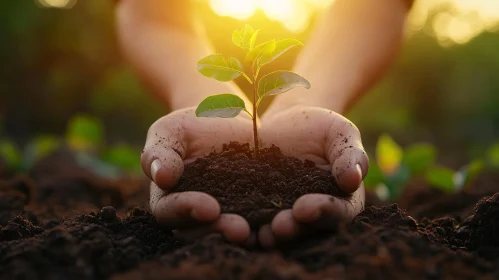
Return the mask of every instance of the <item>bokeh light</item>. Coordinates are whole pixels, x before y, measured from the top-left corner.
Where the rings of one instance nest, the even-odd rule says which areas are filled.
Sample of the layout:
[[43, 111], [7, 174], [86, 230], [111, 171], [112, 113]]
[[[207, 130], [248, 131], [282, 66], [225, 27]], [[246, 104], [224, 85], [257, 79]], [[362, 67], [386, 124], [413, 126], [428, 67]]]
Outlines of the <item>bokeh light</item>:
[[35, 0], [36, 3], [40, 6], [46, 8], [50, 8], [69, 9], [71, 8], [76, 4], [77, 0]]
[[[499, 1], [493, 0], [416, 0], [408, 21], [408, 35], [421, 30], [429, 19], [432, 13], [438, 13], [432, 23], [432, 31], [442, 46], [450, 46], [454, 44], [463, 44], [485, 31], [495, 30], [499, 23]], [[302, 32], [309, 27], [311, 17], [314, 13], [331, 5], [335, 0], [275, 0], [271, 1], [265, 0], [208, 0], [213, 11], [219, 15], [233, 17], [239, 19], [247, 19], [254, 15], [257, 10], [261, 10], [269, 19], [281, 22], [287, 29], [293, 32]], [[445, 6], [445, 11], [438, 12]]]
[[[416, 0], [413, 8], [409, 17], [407, 30], [409, 36], [422, 29], [433, 13], [438, 13], [431, 24], [433, 34], [441, 45], [445, 47], [457, 44], [464, 44], [483, 32], [496, 30], [499, 26], [499, 1], [493, 0]], [[215, 0], [204, 0], [209, 2], [211, 9], [220, 16], [227, 16], [242, 20], [250, 19], [259, 9], [271, 20], [278, 21], [291, 32], [304, 32], [309, 26], [311, 17], [317, 12], [328, 7], [335, 0]], [[34, 0], [40, 7], [49, 8], [60, 8], [67, 9], [72, 8], [78, 0]], [[444, 6], [446, 11], [441, 11]]]
[[249, 0], [240, 0], [236, 1], [232, 0], [211, 0], [210, 5], [214, 12], [222, 16], [230, 16], [239, 19], [247, 19], [253, 15], [257, 8], [255, 1]]
[[409, 18], [408, 32], [411, 33], [421, 30], [432, 14], [437, 13], [432, 22], [432, 31], [440, 44], [445, 47], [457, 44], [465, 44], [478, 35], [485, 31], [493, 31], [498, 27], [499, 21], [499, 1], [487, 0], [417, 0], [414, 5], [413, 9]]
[[209, 0], [210, 5], [214, 12], [222, 16], [230, 16], [239, 19], [247, 19], [254, 15], [257, 10], [261, 10], [269, 19], [279, 21], [289, 30], [295, 32], [302, 32], [308, 27], [311, 17], [315, 11], [326, 7], [334, 1], [332, 0], [275, 0], [271, 1], [265, 0]]

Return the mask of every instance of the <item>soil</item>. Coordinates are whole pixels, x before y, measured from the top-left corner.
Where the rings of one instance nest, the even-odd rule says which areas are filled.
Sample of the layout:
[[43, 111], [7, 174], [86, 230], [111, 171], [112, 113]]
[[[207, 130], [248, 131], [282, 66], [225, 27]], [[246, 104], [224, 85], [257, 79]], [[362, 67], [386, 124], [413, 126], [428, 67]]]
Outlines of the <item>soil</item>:
[[172, 189], [173, 192], [196, 191], [207, 193], [213, 196], [220, 202], [223, 213], [233, 213], [238, 214], [246, 218], [252, 228], [258, 228], [262, 225], [268, 224], [277, 213], [283, 209], [289, 209], [298, 198], [305, 194], [312, 193], [326, 194], [348, 199], [349, 195], [340, 191], [330, 171], [318, 169], [312, 161], [303, 162], [295, 158], [284, 156], [278, 147], [274, 146], [266, 149], [261, 149], [256, 157], [248, 144], [242, 145], [235, 143], [224, 145], [222, 153], [213, 153], [186, 166], [183, 176], [176, 187]]
[[0, 279], [261, 279], [499, 279], [499, 193], [493, 194], [499, 184], [498, 174], [488, 174], [477, 179], [472, 188], [451, 195], [435, 192], [419, 183], [402, 197], [400, 203], [409, 207], [403, 210], [396, 204], [382, 205], [370, 192], [365, 205], [370, 205], [351, 222], [340, 223], [334, 232], [322, 232], [268, 251], [258, 248], [243, 248], [226, 242], [220, 235], [210, 235], [190, 243], [183, 243], [175, 238], [172, 232], [161, 228], [149, 212], [147, 180], [108, 180], [94, 176], [90, 171], [79, 168], [72, 157], [65, 152], [43, 160], [27, 174], [14, 174], [0, 170], [3, 177], [0, 181]]

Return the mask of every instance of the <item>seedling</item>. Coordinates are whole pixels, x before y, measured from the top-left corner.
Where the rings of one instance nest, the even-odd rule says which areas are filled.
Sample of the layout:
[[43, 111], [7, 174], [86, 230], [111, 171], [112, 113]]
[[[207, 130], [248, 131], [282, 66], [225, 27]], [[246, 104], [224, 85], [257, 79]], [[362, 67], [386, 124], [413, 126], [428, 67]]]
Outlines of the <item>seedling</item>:
[[273, 61], [290, 49], [294, 47], [303, 45], [300, 41], [293, 39], [271, 40], [255, 46], [256, 39], [260, 29], [255, 30], [249, 25], [245, 25], [245, 27], [239, 30], [235, 30], [232, 35], [232, 42], [245, 51], [245, 63], [251, 66], [251, 73], [245, 72], [243, 65], [239, 60], [233, 57], [227, 59], [221, 54], [212, 54], [199, 60], [197, 64], [197, 71], [207, 77], [215, 79], [222, 82], [227, 82], [242, 76], [253, 86], [253, 96], [252, 113], [247, 110], [245, 102], [238, 96], [230, 93], [226, 93], [210, 96], [205, 99], [200, 103], [195, 112], [197, 117], [209, 117], [232, 118], [238, 116], [242, 110], [249, 115], [253, 122], [253, 130], [255, 154], [258, 154], [259, 145], [258, 141], [257, 118], [257, 109], [264, 97], [280, 94], [286, 92], [295, 87], [303, 87], [309, 89], [311, 85], [306, 79], [291, 71], [279, 70], [260, 77], [259, 74], [263, 66]]
[[274, 205], [274, 206], [278, 208], [282, 208], [282, 201], [280, 201], [277, 203], [273, 201], [270, 202]]

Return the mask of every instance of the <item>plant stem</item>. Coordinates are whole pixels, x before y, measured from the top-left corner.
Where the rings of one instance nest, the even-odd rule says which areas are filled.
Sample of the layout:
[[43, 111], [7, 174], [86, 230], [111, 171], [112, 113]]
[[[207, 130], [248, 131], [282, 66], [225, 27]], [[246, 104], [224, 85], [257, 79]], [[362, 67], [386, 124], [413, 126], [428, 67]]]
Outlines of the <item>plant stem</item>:
[[253, 81], [249, 78], [251, 77], [248, 77], [243, 71], [242, 73], [243, 77], [251, 84], [253, 84]]
[[253, 118], [252, 116], [253, 126], [254, 141], [255, 151], [255, 157], [259, 156], [258, 155], [259, 147], [258, 137], [257, 126], [257, 107], [256, 102], [257, 102], [256, 98], [257, 94], [257, 90], [256, 85], [257, 85], [257, 81], [255, 78], [253, 85]]

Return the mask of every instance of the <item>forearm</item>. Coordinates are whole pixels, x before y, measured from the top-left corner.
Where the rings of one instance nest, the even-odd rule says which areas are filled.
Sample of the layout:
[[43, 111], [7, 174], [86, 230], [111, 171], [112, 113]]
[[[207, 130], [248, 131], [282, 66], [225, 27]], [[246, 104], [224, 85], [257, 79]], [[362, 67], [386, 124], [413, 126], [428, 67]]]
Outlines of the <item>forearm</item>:
[[[196, 71], [196, 61], [213, 52], [208, 42], [194, 26], [190, 12], [184, 3], [182, 9], [173, 10], [174, 15], [168, 11], [174, 9], [174, 4], [180, 1], [154, 0], [122, 0], [118, 7], [117, 18], [118, 36], [125, 56], [151, 91], [168, 104], [172, 110], [195, 106], [206, 97], [213, 94], [230, 92], [240, 96], [247, 101], [245, 96], [231, 83], [221, 83], [203, 76]], [[176, 16], [172, 22], [172, 16]]]
[[268, 111], [275, 111], [297, 104], [322, 107], [342, 113], [347, 109], [354, 99], [369, 89], [384, 73], [397, 54], [403, 35], [403, 27], [408, 9], [408, 5], [401, 0], [381, 0], [377, 1], [367, 0], [337, 0], [317, 27], [299, 58], [295, 67], [294, 71], [310, 80], [312, 86], [310, 90], [297, 89], [276, 98]]

